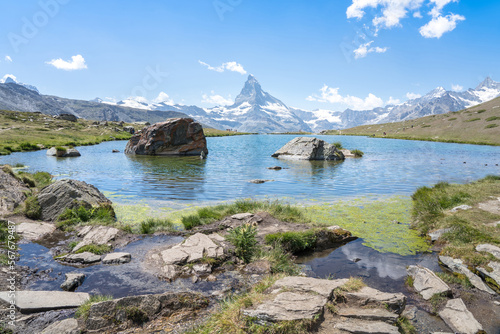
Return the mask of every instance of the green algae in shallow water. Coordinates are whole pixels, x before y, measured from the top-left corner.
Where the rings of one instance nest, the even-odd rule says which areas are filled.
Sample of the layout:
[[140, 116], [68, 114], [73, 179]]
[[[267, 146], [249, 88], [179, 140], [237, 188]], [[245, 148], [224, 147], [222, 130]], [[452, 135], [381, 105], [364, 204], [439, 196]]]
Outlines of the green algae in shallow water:
[[411, 211], [412, 203], [410, 197], [395, 196], [381, 200], [371, 200], [366, 198], [362, 198], [349, 201], [337, 201], [333, 203], [318, 205], [313, 205], [305, 207], [307, 215], [312, 221], [325, 226], [338, 225], [350, 231], [353, 235], [363, 239], [365, 246], [370, 247], [380, 252], [390, 252], [402, 255], [413, 255], [418, 252], [428, 251], [429, 247], [425, 240], [419, 236], [418, 232], [410, 229]]

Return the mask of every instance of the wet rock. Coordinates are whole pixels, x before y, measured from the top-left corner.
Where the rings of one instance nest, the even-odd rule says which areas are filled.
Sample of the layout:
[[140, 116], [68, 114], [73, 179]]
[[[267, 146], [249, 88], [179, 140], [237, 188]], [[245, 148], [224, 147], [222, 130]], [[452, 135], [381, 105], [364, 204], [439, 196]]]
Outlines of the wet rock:
[[475, 334], [483, 330], [482, 326], [474, 317], [470, 311], [469, 312], [461, 298], [453, 299], [448, 301], [444, 309], [438, 313], [439, 315], [446, 323], [451, 329], [458, 333], [469, 334]]
[[207, 276], [206, 280], [209, 282], [215, 282], [217, 281], [217, 277], [216, 276], [211, 274], [212, 275]]
[[[70, 308], [75, 308], [79, 306], [89, 298], [89, 294], [87, 293], [68, 292], [58, 291], [17, 291], [16, 293], [15, 304], [21, 313], [28, 313], [41, 312], [51, 310]], [[0, 292], [0, 302], [7, 305], [10, 301], [9, 292]]]
[[116, 240], [121, 233], [120, 230], [113, 227], [103, 226], [87, 226], [77, 235], [83, 236], [83, 240], [76, 245], [71, 252], [75, 252], [84, 246], [93, 244], [96, 245], [105, 245], [110, 243], [111, 241]]
[[407, 272], [413, 279], [413, 285], [416, 291], [420, 293], [425, 300], [429, 300], [433, 295], [443, 293], [451, 293], [449, 286], [445, 283], [433, 272], [427, 268], [420, 266], [415, 266], [413, 265], [408, 267]]
[[4, 215], [12, 212], [27, 199], [25, 193], [29, 192], [29, 188], [23, 183], [19, 180], [10, 174], [5, 172], [0, 168], [0, 215]]
[[45, 223], [39, 222], [41, 223], [30, 223], [24, 222], [16, 226], [16, 232], [21, 235], [24, 239], [32, 241], [38, 240], [46, 236], [52, 234], [56, 230], [56, 226], [53, 224]]
[[455, 212], [468, 210], [472, 209], [472, 207], [468, 205], [461, 205], [456, 207], [455, 207], [450, 210], [450, 212]]
[[310, 137], [297, 137], [286, 144], [272, 155], [272, 157], [294, 160], [344, 160], [344, 155], [333, 145], [329, 144], [322, 140]]
[[119, 153], [120, 151], [116, 149], [114, 149], [113, 148], [112, 153]]
[[174, 265], [166, 265], [162, 267], [160, 277], [170, 281], [174, 280], [180, 273], [180, 268]]
[[267, 169], [272, 170], [280, 170], [283, 168], [279, 166], [274, 166], [272, 167], [267, 167]]
[[255, 215], [251, 213], [240, 213], [238, 214], [232, 215], [231, 218], [239, 220], [245, 220], [253, 217]]
[[62, 290], [69, 291], [75, 291], [77, 287], [79, 287], [83, 282], [85, 278], [85, 275], [81, 273], [69, 273], [65, 274], [65, 276], [66, 280], [60, 286]]
[[83, 253], [66, 255], [58, 258], [60, 260], [65, 261], [63, 262], [82, 264], [91, 264], [102, 261], [101, 260], [101, 256], [94, 254], [90, 252], [81, 252]]
[[428, 233], [429, 236], [433, 242], [439, 240], [443, 234], [447, 233], [447, 232], [451, 231], [451, 228], [446, 228], [444, 229], [439, 229]]
[[208, 299], [199, 294], [183, 292], [184, 293], [169, 293], [154, 295], [144, 295], [127, 297], [93, 304], [90, 308], [88, 318], [83, 320], [83, 329], [90, 333], [115, 332], [140, 325], [143, 321], [152, 320], [156, 317], [167, 317], [175, 313], [193, 311], [206, 307], [209, 303]]
[[439, 256], [440, 262], [454, 272], [460, 274], [464, 275], [468, 278], [472, 285], [478, 289], [486, 292], [492, 294], [496, 293], [486, 285], [479, 276], [476, 275], [468, 269], [466, 265], [464, 265], [462, 260], [458, 259], [454, 259], [450, 257], [444, 256]]
[[130, 253], [120, 252], [116, 252], [114, 253], [110, 253], [105, 256], [102, 261], [103, 264], [122, 264], [127, 263], [131, 261], [131, 255]]
[[259, 305], [254, 309], [244, 309], [242, 314], [257, 319], [257, 322], [263, 324], [271, 322], [299, 320], [311, 320], [317, 317], [323, 312], [323, 308], [327, 301], [327, 298], [319, 295], [297, 292], [284, 292], [278, 294], [273, 300], [265, 302]]
[[90, 206], [110, 205], [112, 204], [98, 189], [93, 186], [81, 181], [71, 180], [59, 180], [42, 189], [37, 197], [42, 210], [42, 219], [47, 220], [54, 221], [63, 213], [65, 209], [83, 205]]
[[336, 323], [334, 326], [335, 329], [349, 333], [364, 334], [399, 334], [398, 328], [387, 323], [380, 321], [370, 321], [354, 319], [345, 319]]
[[209, 264], [195, 264], [192, 269], [195, 273], [199, 275], [203, 275], [210, 274], [212, 271], [212, 266]]
[[42, 334], [77, 334], [81, 333], [80, 329], [79, 328], [77, 320], [73, 318], [70, 318], [63, 320], [53, 323], [44, 329], [41, 333]]
[[271, 272], [271, 265], [269, 261], [265, 260], [259, 260], [254, 262], [253, 262], [246, 265], [244, 269], [243, 269], [245, 273], [252, 274], [257, 274], [261, 275], [263, 274], [267, 274]]
[[127, 154], [148, 155], [193, 155], [198, 156], [203, 152], [208, 155], [206, 140], [201, 124], [189, 118], [173, 118], [164, 122], [155, 124], [134, 135], [127, 144], [124, 152]]
[[377, 290], [370, 287], [364, 287], [358, 291], [354, 292], [346, 292], [345, 295], [346, 301], [349, 305], [353, 306], [374, 307], [378, 307], [382, 306], [399, 314], [404, 310], [406, 303], [406, 297], [401, 293], [388, 293]]
[[47, 156], [66, 157], [77, 157], [81, 156], [80, 152], [77, 150], [73, 148], [67, 148], [64, 150], [58, 150], [54, 147], [53, 147], [48, 150], [47, 150], [46, 154]]
[[258, 184], [262, 184], [268, 182], [273, 182], [274, 180], [259, 179], [256, 179], [248, 181], [250, 183]]
[[284, 289], [288, 290], [292, 289], [298, 292], [307, 292], [317, 294], [329, 299], [332, 297], [333, 290], [345, 284], [349, 280], [345, 279], [330, 280], [311, 278], [313, 277], [300, 277], [290, 276], [281, 279], [275, 282], [272, 289]]
[[489, 244], [481, 244], [476, 246], [476, 251], [481, 252], [485, 252], [489, 253], [495, 257], [500, 260], [500, 247]]
[[343, 153], [341, 154], [343, 154], [345, 158], [354, 158], [356, 157], [350, 150], [346, 149], [342, 149], [339, 151]]

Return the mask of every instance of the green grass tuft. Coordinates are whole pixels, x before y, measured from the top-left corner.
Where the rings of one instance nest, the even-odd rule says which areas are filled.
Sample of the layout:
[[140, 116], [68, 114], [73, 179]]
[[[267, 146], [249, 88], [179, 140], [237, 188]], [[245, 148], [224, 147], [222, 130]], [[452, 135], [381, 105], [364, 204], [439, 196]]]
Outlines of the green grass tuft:
[[85, 252], [89, 252], [98, 255], [102, 255], [110, 252], [112, 248], [111, 246], [107, 245], [101, 245], [89, 244], [91, 245], [86, 245], [82, 247], [75, 252], [75, 254], [79, 254]]
[[76, 318], [80, 318], [87, 319], [89, 314], [90, 309], [93, 304], [105, 301], [108, 301], [113, 299], [113, 297], [109, 295], [93, 295], [81, 305], [77, 308], [75, 315]]
[[36, 220], [41, 219], [42, 214], [42, 210], [38, 201], [38, 200], [37, 196], [33, 195], [29, 195], [31, 196], [28, 196], [24, 204], [24, 214], [29, 218], [34, 219]]
[[243, 260], [245, 263], [249, 263], [254, 256], [257, 250], [257, 241], [256, 239], [257, 231], [256, 227], [255, 227], [250, 224], [246, 224], [237, 227], [231, 230], [226, 237], [228, 241], [234, 245], [236, 249], [236, 256]]
[[294, 254], [313, 249], [316, 245], [317, 238], [315, 229], [311, 229], [304, 231], [293, 231], [270, 234], [265, 236], [265, 243], [270, 245], [275, 244], [281, 244], [284, 249]]
[[359, 149], [355, 149], [350, 152], [356, 156], [354, 157], [363, 157], [364, 153], [360, 150]]
[[175, 227], [174, 225], [170, 220], [166, 219], [152, 218], [148, 218], [140, 224], [139, 228], [141, 234], [151, 234], [160, 231], [175, 231]]

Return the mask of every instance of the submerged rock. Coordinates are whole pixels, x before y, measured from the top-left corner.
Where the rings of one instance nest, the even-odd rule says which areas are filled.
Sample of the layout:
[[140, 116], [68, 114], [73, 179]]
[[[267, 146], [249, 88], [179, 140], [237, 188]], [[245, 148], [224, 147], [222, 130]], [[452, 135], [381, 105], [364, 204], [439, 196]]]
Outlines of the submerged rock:
[[203, 152], [208, 155], [206, 139], [201, 124], [189, 118], [173, 118], [164, 122], [154, 124], [149, 127], [144, 129], [139, 133], [134, 135], [127, 144], [124, 152], [127, 154], [146, 155], [191, 155], [198, 156]]
[[272, 157], [294, 160], [328, 160], [337, 161], [344, 160], [345, 158], [341, 151], [336, 148], [335, 146], [317, 138], [307, 137], [297, 137], [286, 144], [272, 155]]
[[52, 221], [56, 220], [66, 209], [70, 209], [82, 205], [90, 207], [103, 205], [110, 206], [112, 203], [94, 186], [82, 181], [72, 180], [66, 179], [68, 180], [59, 180], [41, 190], [38, 196], [38, 201], [42, 210], [42, 219]]
[[81, 252], [83, 253], [73, 254], [67, 255], [59, 257], [58, 259], [64, 261], [64, 262], [80, 264], [91, 264], [102, 261], [101, 260], [101, 256], [94, 254], [90, 252]]

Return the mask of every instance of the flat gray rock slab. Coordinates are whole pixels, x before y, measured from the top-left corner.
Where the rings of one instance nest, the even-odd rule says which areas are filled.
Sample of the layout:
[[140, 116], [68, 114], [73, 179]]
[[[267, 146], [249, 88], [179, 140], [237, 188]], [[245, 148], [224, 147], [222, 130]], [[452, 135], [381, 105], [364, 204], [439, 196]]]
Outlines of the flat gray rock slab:
[[69, 263], [73, 263], [88, 264], [96, 263], [101, 261], [101, 256], [94, 254], [90, 252], [81, 252], [83, 253], [76, 254], [72, 254], [59, 258]]
[[491, 278], [492, 279], [500, 286], [500, 262], [490, 262], [489, 261], [488, 266], [494, 270], [490, 272], [483, 268], [478, 268], [479, 271], [486, 276]]
[[345, 284], [349, 279], [341, 279], [333, 280], [319, 279], [308, 277], [300, 277], [292, 276], [290, 277], [285, 277], [275, 282], [273, 288], [293, 290], [299, 292], [313, 292], [318, 294], [326, 298], [330, 299], [332, 296], [333, 290]]
[[458, 333], [469, 334], [475, 334], [479, 331], [483, 330], [482, 326], [475, 318], [472, 314], [466, 307], [462, 299], [458, 298], [459, 299], [453, 299], [448, 301], [444, 309], [438, 313], [439, 315], [452, 330]]
[[236, 214], [232, 216], [231, 217], [231, 218], [239, 220], [243, 220], [245, 219], [252, 218], [254, 215], [251, 213], [238, 213], [240, 214]]
[[413, 265], [408, 267], [407, 271], [409, 275], [413, 278], [413, 285], [417, 292], [426, 300], [431, 299], [433, 295], [441, 293], [450, 293], [450, 289], [448, 285], [441, 280], [435, 273], [427, 268], [420, 266], [415, 266]]
[[[223, 256], [224, 254], [223, 248], [217, 245], [211, 238], [204, 234], [200, 233], [196, 233], [188, 238], [182, 243], [171, 248], [172, 249], [180, 250], [188, 255], [187, 263], [199, 261], [205, 256], [209, 258], [218, 258]], [[162, 252], [162, 257], [164, 257], [164, 252]]]
[[82, 241], [78, 244], [77, 244], [73, 250], [75, 252], [84, 246], [91, 244], [100, 245], [108, 244], [110, 241], [115, 240], [120, 232], [121, 231], [113, 227], [101, 226], [95, 226], [88, 229], [84, 228], [78, 235], [82, 235], [82, 231], [86, 232], [84, 236]]
[[338, 315], [342, 316], [342, 317], [359, 319], [373, 321], [382, 321], [390, 324], [394, 324], [397, 320], [399, 316], [398, 314], [389, 311], [385, 309], [375, 308], [360, 308], [354, 307], [356, 308], [347, 307], [349, 308], [340, 308], [338, 311]]
[[[59, 291], [17, 291], [15, 298], [15, 306], [23, 313], [30, 313], [69, 308], [76, 308], [90, 298], [88, 293], [67, 292]], [[2, 303], [10, 303], [9, 292], [2, 291], [4, 292], [0, 292], [0, 299]]]
[[115, 253], [110, 253], [106, 255], [102, 261], [103, 264], [122, 264], [127, 263], [131, 261], [131, 255], [130, 253], [122, 252], [113, 252]]
[[247, 309], [242, 311], [244, 315], [257, 318], [259, 322], [265, 323], [269, 322], [286, 321], [306, 319], [311, 320], [323, 312], [323, 308], [328, 299], [323, 296], [297, 292], [284, 292], [277, 295], [274, 300], [265, 302], [259, 305], [254, 309]]
[[56, 230], [56, 226], [54, 224], [46, 223], [30, 223], [24, 222], [17, 225], [16, 230], [17, 233], [22, 235], [23, 238], [31, 241], [38, 240], [46, 236], [52, 234]]
[[481, 252], [485, 252], [489, 253], [495, 257], [500, 260], [500, 247], [494, 245], [488, 244], [481, 244], [476, 246], [476, 251]]
[[468, 278], [472, 285], [478, 289], [494, 295], [496, 293], [492, 289], [487, 286], [485, 282], [478, 276], [471, 271], [464, 265], [462, 260], [458, 259], [454, 259], [450, 257], [444, 256], [439, 256], [439, 260], [447, 267], [454, 272], [464, 275]]
[[364, 334], [400, 334], [397, 327], [381, 321], [370, 321], [355, 319], [347, 319], [337, 322], [334, 326], [334, 328], [340, 330], [345, 331], [349, 333]]
[[402, 312], [406, 304], [406, 297], [401, 293], [388, 293], [377, 290], [370, 287], [364, 287], [358, 291], [354, 292], [349, 292], [345, 293], [346, 298], [349, 304], [352, 305], [365, 306], [369, 305], [380, 306], [382, 305], [394, 311], [399, 314]]
[[73, 318], [69, 318], [64, 320], [53, 323], [44, 329], [41, 333], [42, 334], [79, 334], [80, 332], [77, 320]]
[[185, 262], [189, 257], [189, 255], [185, 252], [180, 249], [171, 248], [161, 252], [161, 254], [162, 258], [166, 265], [179, 264], [181, 264]]

